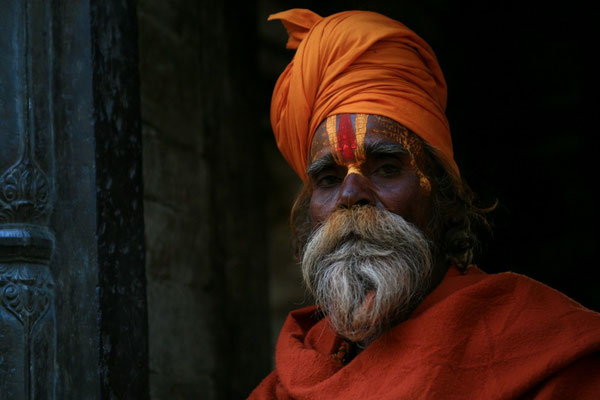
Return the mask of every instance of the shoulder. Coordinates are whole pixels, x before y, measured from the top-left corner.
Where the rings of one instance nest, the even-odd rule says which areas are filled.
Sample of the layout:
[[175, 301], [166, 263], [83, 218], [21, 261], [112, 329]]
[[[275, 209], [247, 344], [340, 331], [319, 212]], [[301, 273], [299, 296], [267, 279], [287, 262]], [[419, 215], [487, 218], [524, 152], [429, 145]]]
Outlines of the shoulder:
[[[537, 281], [516, 273], [485, 274], [479, 269], [463, 275], [453, 273], [447, 276], [413, 317], [398, 325], [390, 333], [386, 343], [380, 343], [383, 355], [390, 351], [382, 345], [396, 344], [399, 350], [396, 354], [406, 354], [413, 350], [419, 365], [427, 365], [445, 369], [455, 378], [474, 379], [481, 383], [479, 398], [488, 398], [490, 394], [505, 393], [507, 398], [513, 398], [545, 388], [566, 387], [587, 368], [594, 365], [597, 370], [600, 347], [600, 314], [587, 309], [563, 294]], [[591, 384], [595, 379], [587, 378], [585, 382]], [[425, 357], [420, 349], [428, 349]], [[585, 377], [593, 377], [590, 372]]]
[[561, 338], [576, 342], [595, 341], [600, 342], [600, 314], [584, 307], [564, 294], [538, 281], [517, 273], [507, 272], [496, 274], [485, 274], [476, 282], [449, 296], [450, 303], [454, 302], [461, 311], [471, 314], [470, 322], [477, 325], [485, 324], [487, 331], [505, 339], [512, 338], [521, 338], [527, 335], [538, 340], [551, 338], [560, 342]]
[[582, 358], [574, 362], [542, 382], [528, 393], [524, 398], [529, 399], [543, 400], [546, 399], [569, 398], [581, 400], [590, 399], [597, 399], [600, 392], [600, 352], [595, 354]]
[[466, 300], [483, 301], [488, 306], [501, 305], [518, 304], [522, 308], [530, 308], [542, 314], [555, 314], [567, 311], [570, 312], [574, 311], [587, 313], [591, 318], [600, 318], [600, 314], [588, 309], [559, 291], [538, 281], [524, 275], [512, 272], [488, 274], [475, 267], [469, 269], [465, 275], [449, 274], [445, 280], [465, 283], [452, 283], [457, 288], [448, 295], [450, 299], [454, 296]]

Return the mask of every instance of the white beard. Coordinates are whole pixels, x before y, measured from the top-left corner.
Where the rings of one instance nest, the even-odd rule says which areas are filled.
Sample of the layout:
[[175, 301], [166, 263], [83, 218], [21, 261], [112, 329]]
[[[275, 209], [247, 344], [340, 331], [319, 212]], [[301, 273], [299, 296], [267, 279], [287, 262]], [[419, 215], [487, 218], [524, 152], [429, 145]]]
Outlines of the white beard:
[[370, 342], [394, 322], [407, 316], [422, 299], [429, 289], [433, 265], [430, 245], [424, 234], [415, 226], [396, 214], [370, 206], [360, 206], [345, 210], [338, 210], [312, 234], [303, 252], [302, 269], [305, 283], [339, 335], [354, 342]]

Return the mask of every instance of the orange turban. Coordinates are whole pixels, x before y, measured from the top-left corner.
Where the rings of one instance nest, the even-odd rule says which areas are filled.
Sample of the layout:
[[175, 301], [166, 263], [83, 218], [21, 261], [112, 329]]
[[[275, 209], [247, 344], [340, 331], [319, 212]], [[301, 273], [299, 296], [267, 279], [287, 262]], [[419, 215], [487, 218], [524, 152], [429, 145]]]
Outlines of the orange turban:
[[454, 160], [449, 126], [445, 113], [447, 91], [444, 77], [433, 51], [426, 42], [401, 23], [377, 13], [364, 11], [346, 11], [323, 18], [307, 9], [292, 9], [269, 16], [269, 20], [280, 19], [289, 33], [288, 48], [297, 49], [294, 57], [276, 82], [271, 105], [271, 122], [278, 146], [284, 157], [302, 179], [306, 181], [306, 168], [312, 137], [319, 124], [330, 115], [345, 113], [361, 113], [385, 116], [394, 120], [414, 132], [435, 149], [438, 158], [454, 179], [460, 175]]

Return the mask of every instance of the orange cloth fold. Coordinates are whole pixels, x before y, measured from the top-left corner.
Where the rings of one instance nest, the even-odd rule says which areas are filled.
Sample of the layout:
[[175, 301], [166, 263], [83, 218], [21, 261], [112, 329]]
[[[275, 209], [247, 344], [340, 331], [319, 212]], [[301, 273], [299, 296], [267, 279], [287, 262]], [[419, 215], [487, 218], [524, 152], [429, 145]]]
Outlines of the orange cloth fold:
[[415, 311], [409, 319], [395, 326], [345, 365], [331, 357], [340, 347], [341, 339], [333, 332], [327, 319], [321, 319], [315, 307], [309, 307], [292, 312], [285, 323], [277, 343], [275, 369], [250, 395], [249, 399], [342, 399], [347, 400], [384, 399], [479, 399], [562, 398], [595, 399], [600, 391], [600, 315], [583, 307], [555, 290], [521, 275], [510, 273], [488, 275], [472, 267], [465, 276], [452, 268], [441, 283]]
[[449, 127], [445, 114], [447, 90], [444, 76], [433, 51], [427, 43], [403, 24], [377, 13], [364, 11], [346, 11], [323, 18], [309, 10], [293, 9], [268, 16], [269, 20], [280, 19], [289, 33], [287, 48], [297, 48], [295, 55], [276, 83], [271, 102], [271, 122], [278, 146], [284, 157], [302, 179], [306, 181], [307, 159], [313, 134], [320, 123], [330, 115], [345, 113], [362, 113], [386, 116], [402, 124], [417, 134], [434, 148], [438, 157], [454, 179], [459, 178], [459, 171], [454, 159]]

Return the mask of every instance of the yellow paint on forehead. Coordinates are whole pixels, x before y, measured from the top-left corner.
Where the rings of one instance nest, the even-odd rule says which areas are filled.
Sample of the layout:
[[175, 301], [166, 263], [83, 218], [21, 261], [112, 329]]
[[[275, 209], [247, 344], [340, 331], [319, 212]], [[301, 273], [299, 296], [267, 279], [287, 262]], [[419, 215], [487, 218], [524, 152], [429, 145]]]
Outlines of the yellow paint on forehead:
[[368, 114], [356, 114], [355, 121], [356, 140], [357, 146], [355, 153], [356, 158], [362, 162], [366, 157], [364, 146], [365, 139], [367, 128]]
[[348, 167], [346, 175], [349, 175], [353, 173], [361, 175], [363, 175], [361, 170], [360, 169], [360, 165], [363, 163], [361, 162], [359, 163], [353, 163], [348, 165]]
[[378, 124], [378, 128], [373, 128], [371, 132], [379, 134], [401, 145], [410, 154], [410, 162], [419, 176], [420, 185], [424, 190], [429, 191], [431, 190], [431, 183], [419, 166], [424, 164], [425, 154], [423, 146], [418, 137], [401, 124], [382, 116], [375, 116]]
[[[365, 143], [369, 118], [371, 118], [371, 127], [368, 134], [379, 136], [402, 145], [410, 155], [410, 163], [415, 169], [419, 177], [420, 185], [424, 190], [431, 191], [431, 183], [419, 167], [425, 164], [425, 155], [423, 145], [418, 137], [402, 125], [386, 117], [364, 114], [355, 114], [353, 119], [346, 116], [345, 130], [340, 133], [340, 115], [333, 115], [326, 118], [324, 130], [320, 129], [313, 139], [313, 144], [311, 148], [311, 161], [315, 160], [328, 147], [336, 163], [348, 167], [347, 175], [354, 173], [362, 175], [361, 166], [366, 161]], [[347, 121], [353, 122], [353, 126], [349, 127]], [[351, 153], [347, 150], [352, 147]], [[344, 145], [346, 145], [344, 154]]]
[[351, 162], [362, 163], [365, 158], [365, 154], [364, 145], [367, 128], [368, 114], [356, 114], [354, 117], [354, 126], [352, 126], [352, 119], [350, 115], [343, 115], [341, 118], [345, 118], [342, 124], [340, 120], [340, 114], [331, 116], [326, 119], [326, 130], [329, 141], [330, 150], [336, 162], [341, 165]]
[[337, 115], [332, 115], [327, 118], [326, 123], [326, 130], [329, 140], [329, 145], [333, 156], [336, 163], [341, 164], [341, 158], [337, 151], [338, 146], [337, 137]]

